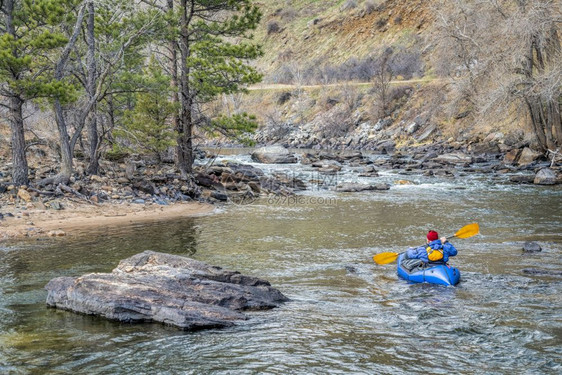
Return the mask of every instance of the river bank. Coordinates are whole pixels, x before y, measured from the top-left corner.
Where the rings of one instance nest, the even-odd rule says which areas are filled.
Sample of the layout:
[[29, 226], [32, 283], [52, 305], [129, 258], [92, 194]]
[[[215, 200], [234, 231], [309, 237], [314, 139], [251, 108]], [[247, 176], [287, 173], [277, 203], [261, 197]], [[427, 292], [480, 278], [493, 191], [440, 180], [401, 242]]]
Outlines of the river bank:
[[59, 204], [63, 209], [38, 208], [32, 204], [24, 206], [15, 205], [9, 206], [3, 206], [1, 210], [3, 218], [0, 222], [0, 240], [19, 239], [33, 237], [77, 236], [92, 230], [97, 230], [107, 227], [123, 226], [142, 223], [147, 224], [157, 221], [179, 219], [212, 213], [216, 209], [213, 205], [197, 202], [180, 202], [166, 206], [154, 204], [114, 203], [92, 204], [74, 201], [70, 199], [60, 199]]
[[[551, 163], [527, 147], [516, 148], [513, 152], [497, 153], [449, 147], [437, 144], [404, 151], [390, 150], [385, 154], [353, 150], [309, 150], [288, 149], [278, 146], [253, 149], [222, 150], [222, 156], [210, 151], [202, 153], [196, 163], [192, 181], [181, 180], [172, 164], [151, 164], [144, 160], [130, 160], [112, 167], [106, 166], [100, 176], [87, 176], [77, 172], [69, 185], [16, 187], [5, 181], [0, 184], [0, 239], [7, 239], [42, 236], [60, 236], [79, 233], [91, 228], [178, 218], [212, 212], [216, 206], [226, 203], [249, 204], [264, 196], [285, 197], [313, 191], [324, 191], [336, 194], [369, 191], [382, 191], [408, 184], [429, 184], [449, 180], [485, 177], [498, 184], [514, 184], [559, 185], [562, 181], [560, 166]], [[48, 177], [47, 167], [35, 168], [35, 180]]]

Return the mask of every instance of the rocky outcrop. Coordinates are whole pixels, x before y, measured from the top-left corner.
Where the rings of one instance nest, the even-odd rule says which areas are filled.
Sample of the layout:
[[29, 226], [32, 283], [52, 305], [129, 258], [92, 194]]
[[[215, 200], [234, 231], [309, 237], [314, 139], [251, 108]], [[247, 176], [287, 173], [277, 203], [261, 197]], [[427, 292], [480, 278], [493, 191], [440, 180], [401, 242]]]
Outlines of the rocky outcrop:
[[251, 203], [262, 195], [281, 195], [286, 196], [293, 195], [295, 191], [306, 190], [306, 183], [290, 174], [276, 173], [272, 176], [267, 176], [262, 170], [251, 165], [242, 164], [231, 162], [224, 162], [222, 163], [203, 168], [197, 168], [198, 173], [196, 179], [199, 185], [203, 187], [202, 196], [220, 201], [230, 201], [234, 203], [243, 204]]
[[288, 164], [297, 162], [297, 158], [292, 154], [285, 148], [281, 146], [269, 146], [267, 147], [263, 147], [254, 151], [251, 156], [253, 160], [260, 163], [269, 164]]
[[149, 251], [146, 251], [121, 261], [111, 273], [94, 273], [75, 278], [71, 277], [59, 277], [52, 280], [45, 287], [48, 291], [47, 306], [129, 323], [158, 322], [187, 330], [231, 326], [237, 321], [249, 318], [243, 311], [271, 309], [288, 300], [281, 292], [271, 286], [268, 281], [227, 270], [185, 257]]

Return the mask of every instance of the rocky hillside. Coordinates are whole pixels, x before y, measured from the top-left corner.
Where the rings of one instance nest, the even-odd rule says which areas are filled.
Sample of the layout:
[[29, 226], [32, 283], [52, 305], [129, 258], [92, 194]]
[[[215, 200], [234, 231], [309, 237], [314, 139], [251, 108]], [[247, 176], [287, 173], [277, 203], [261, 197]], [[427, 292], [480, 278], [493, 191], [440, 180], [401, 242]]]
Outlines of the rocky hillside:
[[[264, 55], [256, 64], [264, 74], [264, 83], [245, 96], [227, 97], [215, 109], [219, 111], [245, 111], [256, 114], [261, 125], [254, 139], [259, 144], [279, 143], [289, 147], [380, 150], [417, 148], [434, 143], [461, 146], [468, 150], [476, 144], [484, 144], [492, 150], [508, 151], [513, 147], [533, 146], [533, 138], [526, 116], [513, 105], [483, 118], [475, 115], [479, 110], [458, 99], [460, 88], [450, 80], [450, 71], [462, 70], [462, 66], [445, 66], [436, 47], [437, 15], [455, 10], [437, 6], [438, 1], [371, 1], [302, 1], [273, 1], [261, 0], [264, 17], [255, 39], [264, 46]], [[386, 66], [392, 72], [390, 76], [384, 76]]]

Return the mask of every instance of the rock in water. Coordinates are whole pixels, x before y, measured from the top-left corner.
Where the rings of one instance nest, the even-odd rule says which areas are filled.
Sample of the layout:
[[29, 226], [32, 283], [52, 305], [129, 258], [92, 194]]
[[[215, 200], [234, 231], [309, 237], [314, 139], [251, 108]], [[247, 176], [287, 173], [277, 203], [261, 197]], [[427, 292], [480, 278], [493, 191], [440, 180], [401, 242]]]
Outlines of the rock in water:
[[349, 182], [345, 182], [336, 186], [335, 190], [339, 192], [359, 192], [373, 190], [390, 190], [390, 185], [383, 183], [373, 184], [375, 185]]
[[285, 148], [281, 146], [269, 146], [267, 147], [263, 147], [254, 151], [251, 155], [252, 160], [260, 163], [269, 164], [288, 164], [297, 162], [297, 158], [292, 154]]
[[48, 292], [47, 306], [129, 323], [159, 322], [186, 330], [232, 326], [234, 322], [249, 318], [241, 311], [271, 309], [288, 300], [281, 292], [271, 286], [268, 281], [227, 270], [185, 257], [149, 251], [145, 251], [124, 260], [110, 273], [92, 273], [77, 278], [69, 277], [59, 277], [51, 280], [45, 287]]
[[542, 276], [542, 275], [547, 276], [562, 276], [562, 271], [557, 270], [545, 269], [530, 268], [526, 268], [522, 270], [522, 271], [527, 274]]
[[537, 152], [534, 151], [527, 147], [525, 147], [522, 151], [517, 162], [519, 166], [525, 166], [530, 164], [534, 162], [541, 157], [541, 153]]
[[546, 168], [542, 168], [544, 169], [539, 170], [535, 176], [534, 180], [534, 184], [541, 185], [552, 185], [556, 184], [557, 180], [556, 175], [552, 169]]
[[524, 243], [523, 247], [523, 251], [526, 252], [538, 252], [542, 251], [542, 249], [540, 245], [538, 243], [530, 241], [528, 241]]
[[471, 156], [459, 151], [455, 151], [457, 152], [452, 152], [450, 153], [437, 156], [435, 159], [438, 162], [450, 164], [469, 164], [473, 162], [473, 160]]

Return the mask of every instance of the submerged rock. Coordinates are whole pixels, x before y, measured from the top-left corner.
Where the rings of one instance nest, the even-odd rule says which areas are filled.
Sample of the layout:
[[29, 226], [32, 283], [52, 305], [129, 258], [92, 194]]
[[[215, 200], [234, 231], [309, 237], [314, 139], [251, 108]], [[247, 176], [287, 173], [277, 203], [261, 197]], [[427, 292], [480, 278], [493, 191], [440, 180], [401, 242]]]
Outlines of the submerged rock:
[[75, 278], [71, 277], [59, 277], [51, 280], [45, 287], [48, 292], [47, 306], [129, 323], [159, 322], [186, 330], [232, 326], [234, 322], [248, 318], [242, 311], [271, 309], [288, 300], [281, 292], [271, 286], [268, 281], [227, 270], [185, 257], [149, 251], [145, 251], [124, 260], [110, 273], [94, 273]]
[[558, 270], [545, 269], [531, 268], [526, 268], [522, 270], [522, 271], [527, 274], [534, 275], [555, 276], [562, 276], [562, 271]]
[[538, 252], [542, 251], [542, 249], [540, 245], [538, 243], [530, 241], [528, 241], [524, 243], [523, 247], [523, 251], [526, 252]]
[[391, 186], [385, 183], [369, 184], [365, 184], [357, 183], [348, 182], [337, 185], [335, 190], [339, 192], [357, 192], [375, 190], [389, 190]]
[[533, 175], [516, 175], [510, 177], [510, 181], [515, 183], [526, 184], [531, 184], [534, 182], [535, 176]]

